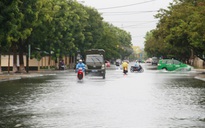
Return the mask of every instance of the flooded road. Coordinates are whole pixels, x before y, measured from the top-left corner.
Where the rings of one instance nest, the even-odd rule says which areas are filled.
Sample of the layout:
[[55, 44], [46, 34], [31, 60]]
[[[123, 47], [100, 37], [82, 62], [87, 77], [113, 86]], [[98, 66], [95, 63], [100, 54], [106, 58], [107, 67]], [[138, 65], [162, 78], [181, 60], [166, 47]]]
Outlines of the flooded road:
[[146, 69], [143, 73], [129, 73], [125, 76], [123, 75], [121, 70], [107, 70], [106, 79], [102, 79], [101, 77], [94, 77], [88, 76], [82, 81], [78, 81], [74, 72], [70, 71], [63, 71], [54, 75], [4, 82], [0, 82], [0, 128], [11, 128], [15, 127], [22, 128], [205, 128], [205, 81], [198, 80], [193, 77], [192, 73], [176, 72], [163, 72], [155, 70], [150, 70]]

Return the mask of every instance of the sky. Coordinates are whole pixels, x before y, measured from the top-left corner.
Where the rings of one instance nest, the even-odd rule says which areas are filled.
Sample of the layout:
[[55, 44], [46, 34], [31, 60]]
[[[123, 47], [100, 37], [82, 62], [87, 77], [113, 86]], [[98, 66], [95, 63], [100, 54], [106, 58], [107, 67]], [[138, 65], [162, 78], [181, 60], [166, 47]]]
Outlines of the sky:
[[154, 15], [157, 14], [157, 11], [162, 8], [166, 10], [169, 5], [169, 3], [173, 2], [173, 0], [77, 0], [84, 5], [92, 7], [98, 10], [99, 14], [100, 12], [105, 21], [110, 23], [117, 27], [118, 27], [130, 33], [132, 37], [132, 44], [135, 46], [140, 46], [140, 48], [144, 48], [144, 43], [145, 39], [144, 38], [147, 32], [151, 30], [156, 28], [156, 24], [158, 23], [158, 19], [154, 18]]

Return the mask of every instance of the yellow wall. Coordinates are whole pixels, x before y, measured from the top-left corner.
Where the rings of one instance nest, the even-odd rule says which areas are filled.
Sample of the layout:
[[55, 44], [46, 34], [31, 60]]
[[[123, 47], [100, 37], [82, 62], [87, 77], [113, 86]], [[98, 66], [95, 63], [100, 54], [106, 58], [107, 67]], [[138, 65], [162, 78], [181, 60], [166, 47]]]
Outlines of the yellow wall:
[[[1, 66], [3, 67], [7, 67], [8, 65], [9, 56], [7, 55], [2, 55], [1, 58]], [[40, 61], [40, 66], [49, 66], [48, 63], [49, 57], [47, 56], [45, 57], [43, 57]], [[34, 66], [38, 67], [38, 60], [34, 58], [35, 59], [30, 59], [29, 62], [29, 66], [36, 67]], [[10, 55], [10, 66], [13, 66], [13, 55]], [[50, 66], [55, 66], [55, 62], [56, 61], [52, 60], [51, 59]], [[69, 57], [67, 57], [63, 60], [67, 60], [65, 62], [65, 64], [69, 64]], [[17, 56], [17, 66], [19, 66], [19, 56]], [[24, 56], [24, 64], [26, 67], [26, 56]]]

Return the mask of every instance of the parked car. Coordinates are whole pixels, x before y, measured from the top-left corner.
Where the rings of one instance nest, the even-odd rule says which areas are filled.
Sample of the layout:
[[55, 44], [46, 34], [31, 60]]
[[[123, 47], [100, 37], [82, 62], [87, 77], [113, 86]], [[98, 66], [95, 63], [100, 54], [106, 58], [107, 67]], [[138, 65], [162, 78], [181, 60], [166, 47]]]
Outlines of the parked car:
[[135, 60], [140, 63], [144, 63], [146, 62], [142, 59], [137, 59], [139, 60]]
[[191, 70], [191, 66], [183, 63], [175, 59], [161, 59], [163, 60], [159, 60], [157, 68], [159, 70], [163, 69], [168, 71], [179, 70], [183, 70], [190, 71]]
[[152, 65], [157, 65], [159, 60], [158, 59], [157, 57], [152, 57], [152, 62], [151, 60]]
[[151, 63], [152, 62], [152, 58], [148, 58], [145, 62], [146, 63]]
[[106, 67], [110, 67], [110, 62], [107, 60], [105, 60], [105, 63]]
[[116, 63], [116, 66], [120, 66], [120, 62], [116, 61], [115, 65]]
[[122, 62], [122, 60], [120, 59], [116, 59], [115, 65], [118, 66], [120, 66]]

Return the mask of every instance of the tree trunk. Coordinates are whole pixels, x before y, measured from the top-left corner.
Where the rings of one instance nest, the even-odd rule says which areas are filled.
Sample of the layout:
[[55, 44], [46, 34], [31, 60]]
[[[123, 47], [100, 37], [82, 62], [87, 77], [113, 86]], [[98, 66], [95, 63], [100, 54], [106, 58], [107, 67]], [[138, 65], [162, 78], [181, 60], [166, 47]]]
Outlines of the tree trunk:
[[2, 73], [1, 64], [1, 52], [0, 55], [0, 75]]
[[24, 73], [26, 72], [24, 65], [24, 61], [23, 52], [20, 48], [19, 53], [19, 64], [20, 62], [19, 72]]
[[51, 58], [51, 54], [49, 54], [48, 65], [48, 69], [50, 69]]
[[38, 71], [40, 71], [40, 60], [38, 60]]
[[58, 58], [56, 56], [55, 61], [55, 65], [56, 69], [60, 69], [59, 68]]
[[17, 56], [16, 47], [14, 47], [13, 50], [13, 71], [15, 74], [18, 70], [17, 65]]
[[20, 40], [19, 42], [19, 46], [18, 50], [19, 54], [19, 72], [21, 73], [25, 73], [26, 71], [24, 65], [24, 55], [23, 55], [25, 47], [24, 45], [25, 45], [24, 41]]
[[8, 63], [8, 73], [10, 73], [10, 53], [9, 51]]

